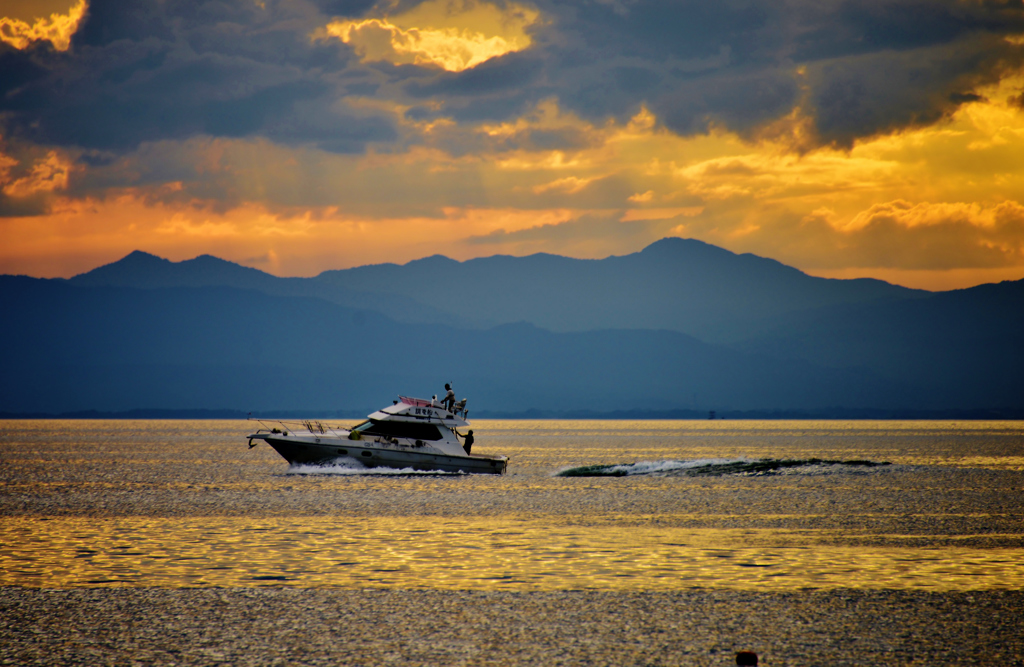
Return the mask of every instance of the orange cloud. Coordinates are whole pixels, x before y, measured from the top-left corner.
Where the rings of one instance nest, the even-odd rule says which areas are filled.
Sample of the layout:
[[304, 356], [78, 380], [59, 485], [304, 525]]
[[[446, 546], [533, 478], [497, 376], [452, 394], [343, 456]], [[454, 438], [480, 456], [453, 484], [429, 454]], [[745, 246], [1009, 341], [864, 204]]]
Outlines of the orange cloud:
[[551, 191], [558, 191], [567, 194], [574, 194], [583, 190], [595, 179], [593, 178], [581, 178], [573, 176], [569, 176], [552, 181], [548, 183], [533, 187], [532, 191], [537, 194], [541, 194]]
[[[135, 227], [103, 232], [105, 262], [138, 248], [178, 260], [208, 252], [238, 261], [276, 257], [273, 269], [285, 275], [309, 275], [324, 269], [383, 261], [402, 261], [436, 253], [464, 259], [485, 253], [566, 252], [585, 258], [632, 252], [665, 235], [691, 236], [736, 251], [771, 257], [820, 276], [891, 278], [905, 285], [929, 288], [964, 287], [988, 280], [1024, 278], [1024, 111], [1012, 101], [1024, 81], [1007, 81], [935, 126], [860, 141], [847, 151], [825, 147], [794, 155], [787, 140], [747, 140], [722, 130], [683, 138], [664, 129], [647, 109], [625, 123], [590, 123], [546, 100], [518, 119], [500, 124], [475, 124], [440, 118], [428, 130], [415, 120], [401, 126], [410, 139], [406, 150], [337, 155], [308, 147], [288, 147], [260, 139], [206, 139], [148, 144], [116, 164], [85, 168], [92, 182], [115, 182], [154, 172], [174, 174], [175, 188], [141, 187], [61, 204], [47, 215], [3, 220], [1, 270], [45, 265], [45, 255], [66, 255], [84, 270], [93, 227], [100, 231], [127, 210]], [[40, 190], [52, 183], [51, 199], [59, 198], [62, 169], [41, 159], [29, 175], [6, 162], [5, 186]]]
[[851, 251], [859, 255], [859, 264], [896, 268], [936, 269], [974, 267], [1018, 267], [1024, 264], [1024, 206], [1014, 201], [1005, 201], [993, 206], [986, 206], [976, 203], [949, 202], [933, 204], [925, 202], [914, 204], [902, 200], [875, 205], [857, 215], [845, 229], [845, 242]]
[[364, 61], [386, 61], [395, 64], [411, 64], [440, 67], [449, 71], [460, 71], [474, 67], [492, 58], [528, 48], [532, 40], [525, 30], [537, 20], [538, 12], [510, 3], [501, 8], [482, 2], [464, 2], [458, 3], [430, 0], [409, 11], [391, 18], [374, 18], [358, 21], [333, 21], [324, 28], [324, 33], [351, 45]]
[[620, 219], [621, 221], [625, 222], [645, 220], [662, 220], [673, 219], [681, 217], [690, 217], [698, 215], [704, 211], [703, 207], [678, 207], [676, 208], [662, 208], [630, 209], [624, 212]]
[[20, 49], [25, 49], [34, 41], [48, 40], [58, 51], [66, 51], [70, 46], [70, 42], [88, 8], [87, 0], [79, 0], [66, 14], [53, 13], [47, 18], [39, 17], [32, 23], [6, 16], [0, 16], [0, 40]]
[[559, 225], [577, 215], [569, 210], [522, 211], [513, 209], [450, 207], [438, 217], [415, 216], [386, 218], [350, 215], [334, 207], [272, 209], [264, 204], [250, 203], [224, 209], [194, 201], [159, 202], [142, 190], [129, 190], [105, 199], [59, 200], [45, 216], [3, 218], [0, 230], [4, 243], [0, 244], [0, 273], [22, 273], [50, 277], [68, 277], [113, 261], [138, 248], [177, 261], [206, 253], [286, 276], [313, 276], [325, 270], [373, 263], [404, 262], [439, 252], [458, 259], [471, 259], [479, 251], [465, 241], [467, 237], [492, 233], [496, 230], [522, 230], [538, 224]]
[[[10, 167], [19, 163], [0, 154], [0, 183], [4, 183], [1, 191], [10, 197], [27, 197], [38, 193], [53, 192], [57, 190], [65, 190], [68, 185], [69, 176], [73, 166], [70, 161], [60, 156], [54, 151], [50, 151], [44, 160], [36, 163], [29, 174], [20, 178], [4, 184]], [[8, 162], [4, 162], [5, 157]]]

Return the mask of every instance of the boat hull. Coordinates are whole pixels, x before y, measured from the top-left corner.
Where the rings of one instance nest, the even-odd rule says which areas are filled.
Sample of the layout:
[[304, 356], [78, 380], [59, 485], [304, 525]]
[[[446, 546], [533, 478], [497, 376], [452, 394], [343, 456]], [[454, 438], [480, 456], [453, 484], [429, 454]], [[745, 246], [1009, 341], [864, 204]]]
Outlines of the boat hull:
[[259, 439], [263, 439], [291, 464], [326, 465], [345, 458], [355, 459], [368, 468], [380, 467], [429, 471], [499, 474], [505, 474], [508, 459], [504, 457], [468, 456], [454, 456], [426, 451], [378, 447], [371, 443], [347, 440], [321, 438], [320, 442], [309, 442], [302, 439], [290, 437], [275, 437], [259, 433]]

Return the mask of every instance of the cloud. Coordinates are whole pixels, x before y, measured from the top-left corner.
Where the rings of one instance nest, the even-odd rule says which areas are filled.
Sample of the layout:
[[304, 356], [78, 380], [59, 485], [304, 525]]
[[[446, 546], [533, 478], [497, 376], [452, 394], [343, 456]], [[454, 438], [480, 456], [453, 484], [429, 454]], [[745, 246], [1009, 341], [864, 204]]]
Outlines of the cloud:
[[580, 192], [596, 179], [590, 178], [580, 178], [573, 176], [568, 176], [543, 184], [535, 186], [532, 189], [535, 194], [542, 194], [551, 191], [558, 191], [567, 194], [574, 194]]
[[1014, 201], [1005, 201], [993, 206], [959, 202], [939, 203], [914, 203], [898, 200], [875, 205], [855, 216], [844, 228], [838, 240], [842, 246], [848, 263], [856, 266], [932, 270], [959, 268], [990, 268], [1024, 265], [1024, 206]]
[[314, 142], [336, 151], [361, 151], [373, 140], [394, 140], [393, 126], [386, 116], [356, 111], [345, 101], [350, 89], [369, 93], [376, 84], [359, 71], [344, 72], [345, 60], [336, 50], [310, 41], [308, 35], [324, 17], [306, 3], [270, 3], [265, 10], [251, 2], [199, 3], [150, 3], [125, 7], [117, 0], [94, 0], [68, 54], [26, 53], [19, 57], [0, 57], [0, 80], [20, 82], [7, 88], [0, 112], [7, 135], [39, 144], [126, 152], [146, 141], [179, 140], [202, 135], [227, 137], [260, 136], [291, 144]]
[[817, 62], [808, 67], [809, 105], [822, 140], [850, 148], [856, 139], [913, 127], [930, 125], [952, 113], [961, 106], [978, 100], [977, 90], [1017, 71], [1024, 65], [1024, 51], [1002, 38], [989, 35], [972, 35], [958, 41], [900, 53], [876, 52], [838, 59]]
[[621, 254], [638, 251], [650, 243], [651, 237], [660, 238], [671, 225], [663, 220], [640, 220], [622, 221], [621, 211], [585, 213], [566, 221], [541, 224], [518, 230], [497, 229], [485, 235], [470, 236], [465, 240], [468, 244], [498, 249], [505, 254], [525, 255], [540, 252], [556, 253], [576, 257], [602, 257], [611, 254], [607, 249], [614, 248]]
[[[979, 86], [989, 84], [1020, 67], [1021, 45], [1004, 38], [1024, 32], [1024, 8], [1013, 3], [925, 2], [850, 2], [739, 3], [643, 2], [627, 4], [625, 14], [596, 4], [562, 13], [541, 5], [556, 16], [546, 55], [557, 63], [547, 73], [557, 81], [561, 105], [591, 119], [612, 114], [621, 119], [643, 103], [669, 127], [682, 134], [699, 133], [715, 125], [750, 136], [800, 106], [813, 122], [815, 141], [849, 146], [856, 138], [927, 124], [953, 112]], [[628, 65], [631, 74], [618, 79], [612, 74]]]
[[[3, 185], [2, 190], [4, 194], [10, 197], [27, 197], [39, 193], [67, 189], [72, 163], [58, 155], [56, 151], [50, 151], [45, 159], [35, 164], [27, 175], [12, 181]], [[4, 180], [0, 175], [0, 183]]]
[[8, 16], [0, 16], [0, 42], [5, 42], [17, 49], [27, 49], [33, 42], [48, 41], [57, 51], [66, 51], [70, 46], [71, 38], [78, 29], [80, 23], [88, 7], [86, 0], [78, 0], [69, 10], [67, 14], [54, 12], [48, 17], [35, 18], [32, 23]]
[[[849, 151], [827, 147], [793, 155], [782, 142], [750, 141], [726, 132], [684, 138], [665, 130], [650, 111], [642, 111], [625, 124], [593, 125], [547, 101], [513, 122], [475, 125], [475, 138], [467, 145], [463, 133], [444, 134], [453, 124], [436, 125], [430, 144], [390, 153], [340, 154], [309, 146], [300, 149], [254, 138], [214, 139], [206, 137], [146, 144], [131, 154], [75, 170], [63, 197], [109, 203], [126, 194], [154, 211], [213, 211], [218, 216], [255, 207], [280, 218], [279, 228], [332, 230], [339, 243], [363, 256], [373, 247], [389, 246], [397, 253], [414, 256], [407, 242], [384, 230], [402, 227], [425, 254], [479, 253], [486, 248], [509, 252], [562, 251], [585, 257], [619, 253], [623, 244], [640, 247], [664, 235], [692, 236], [733, 250], [767, 255], [808, 270], [837, 271], [849, 268], [926, 271], [1023, 267], [1011, 203], [1024, 201], [1024, 114], [1009, 101], [1021, 84], [1009, 81], [987, 89], [941, 125], [861, 142]], [[201, 225], [167, 227], [200, 254], [202, 244], [220, 236], [194, 233]], [[268, 241], [280, 257], [292, 256], [305, 246], [283, 233]], [[409, 232], [417, 225], [444, 225], [451, 235], [419, 237]], [[549, 146], [531, 138], [546, 134], [581, 138]], [[452, 219], [468, 220], [466, 211], [475, 211], [472, 224], [449, 226]], [[264, 255], [269, 248], [255, 248], [240, 259]], [[419, 128], [421, 121], [411, 120], [399, 126]], [[562, 225], [586, 218], [587, 224]], [[37, 221], [40, 234], [49, 223]], [[30, 173], [25, 165], [17, 179]]]
[[76, 168], [69, 156], [55, 150], [42, 151], [30, 146], [6, 146], [0, 141], [0, 219], [9, 216], [32, 216], [45, 214], [54, 201], [68, 190], [72, 173]]
[[100, 236], [120, 253], [133, 238], [178, 257], [214, 252], [240, 260], [277, 257], [276, 271], [303, 270], [302, 255], [310, 266], [434, 254], [557, 251], [596, 257], [641, 247], [665, 234], [692, 236], [736, 250], [767, 255], [812, 271], [962, 271], [961, 278], [1020, 269], [1017, 203], [1024, 202], [1023, 6], [995, 0], [808, 0], [711, 3], [694, 0], [631, 0], [622, 2], [346, 0], [151, 2], [92, 0], [64, 52], [39, 39], [22, 48], [0, 42], [0, 123], [5, 161], [0, 162], [0, 214], [5, 241], [39, 262], [46, 252], [84, 262], [83, 237], [109, 227], [94, 210], [125, 224]]
[[497, 229], [514, 231], [539, 224], [554, 224], [574, 218], [571, 211], [459, 207], [448, 208], [436, 216], [369, 217], [344, 212], [335, 207], [277, 207], [248, 203], [222, 208], [191, 200], [153, 199], [138, 191], [128, 191], [102, 199], [60, 200], [42, 217], [9, 217], [0, 221], [5, 241], [0, 247], [0, 272], [53, 276], [71, 276], [117, 259], [138, 248], [177, 261], [206, 253], [287, 276], [310, 276], [329, 269], [383, 262], [406, 262], [443, 251], [448, 256], [466, 260], [477, 255], [477, 249], [464, 240], [468, 237], [485, 235]]
[[972, 269], [978, 275], [998, 276], [1002, 279], [1016, 279], [1024, 276], [1024, 207], [1020, 202], [1009, 200], [990, 205], [967, 202], [913, 202], [896, 200], [873, 205], [856, 213], [851, 220], [824, 206], [800, 216], [796, 211], [778, 206], [764, 207], [754, 216], [747, 208], [712, 205], [669, 232], [681, 236], [694, 236], [739, 252], [750, 252], [771, 257], [820, 275], [847, 277], [871, 275], [891, 276], [901, 273], [901, 283], [924, 287], [941, 272], [958, 271], [960, 280], [966, 280]]
[[531, 41], [526, 29], [537, 20], [537, 12], [526, 7], [509, 3], [502, 7], [482, 2], [429, 0], [395, 17], [358, 20], [333, 21], [324, 28], [324, 33], [352, 46], [364, 61], [386, 61], [396, 65], [407, 64], [439, 67], [448, 71], [457, 72], [472, 68], [493, 58], [528, 48]]
[[[5, 134], [37, 143], [128, 152], [143, 142], [196, 137], [261, 137], [290, 145], [313, 144], [338, 152], [366, 151], [372, 145], [399, 141], [392, 114], [382, 109], [353, 112], [353, 104], [366, 97], [385, 105], [439, 109], [460, 131], [473, 133], [472, 124], [513, 120], [547, 98], [590, 123], [626, 122], [644, 107], [674, 133], [687, 136], [718, 128], [756, 139], [768, 128], [798, 128], [782, 121], [800, 110], [800, 150], [831, 143], [848, 148], [856, 139], [929, 124], [976, 100], [977, 90], [1020, 68], [1024, 43], [1006, 38], [1024, 33], [1024, 9], [1008, 3], [949, 0], [825, 1], [710, 3], [693, 0], [640, 0], [621, 4], [542, 1], [530, 4], [475, 0], [380, 3], [295, 0], [285, 3], [255, 3], [250, 0], [186, 3], [137, 3], [124, 0], [93, 0], [65, 52], [0, 55], [0, 79], [5, 90], [0, 106]], [[424, 141], [406, 131], [402, 143]]]

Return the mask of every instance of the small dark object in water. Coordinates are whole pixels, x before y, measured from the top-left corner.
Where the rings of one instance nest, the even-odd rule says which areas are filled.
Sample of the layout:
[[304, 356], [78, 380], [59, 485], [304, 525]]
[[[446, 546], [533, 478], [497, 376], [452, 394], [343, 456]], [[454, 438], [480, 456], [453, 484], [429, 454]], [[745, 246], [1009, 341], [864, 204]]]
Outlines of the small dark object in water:
[[758, 665], [758, 657], [756, 653], [751, 651], [741, 651], [736, 654], [736, 665], [741, 666], [754, 666]]

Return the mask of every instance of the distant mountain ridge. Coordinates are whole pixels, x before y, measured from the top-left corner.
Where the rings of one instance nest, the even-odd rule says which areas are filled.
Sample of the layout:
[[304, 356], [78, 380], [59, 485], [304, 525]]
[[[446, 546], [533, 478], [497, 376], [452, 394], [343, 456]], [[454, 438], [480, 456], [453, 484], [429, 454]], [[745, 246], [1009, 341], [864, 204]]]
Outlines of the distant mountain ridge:
[[813, 277], [773, 260], [747, 254], [742, 256], [693, 239], [665, 238], [636, 253], [597, 260], [582, 260], [544, 254], [521, 257], [497, 256], [459, 262], [436, 256], [401, 265], [376, 265], [323, 273], [316, 278], [347, 289], [360, 290], [374, 284], [379, 291], [423, 299], [423, 284], [443, 285], [453, 296], [445, 309], [462, 316], [474, 314], [490, 322], [526, 321], [553, 331], [581, 331], [606, 328], [641, 329], [667, 329], [686, 333], [711, 343], [746, 338], [750, 329], [787, 313], [841, 303], [851, 303], [928, 294], [875, 280], [832, 280]]
[[254, 290], [273, 295], [319, 298], [342, 306], [372, 309], [399, 321], [430, 322], [443, 322], [472, 327], [471, 323], [403, 296], [356, 291], [324, 285], [314, 279], [289, 277], [280, 278], [259, 270], [208, 255], [202, 255], [190, 260], [174, 262], [140, 251], [134, 251], [121, 260], [73, 277], [68, 281], [76, 285], [93, 287], [114, 286], [148, 289], [179, 287], [229, 287]]
[[836, 280], [813, 277], [775, 261], [748, 254], [741, 255], [692, 239], [665, 238], [634, 254], [585, 261], [543, 253], [525, 257], [495, 256], [459, 262], [437, 255], [400, 265], [380, 264], [324, 272], [313, 278], [281, 278], [206, 255], [177, 264], [137, 251], [114, 263], [70, 279], [73, 284], [144, 287], [225, 286], [258, 290], [270, 294], [317, 297], [345, 306], [374, 310], [400, 321], [444, 323], [463, 328], [525, 321], [552, 331], [584, 331], [598, 329], [666, 329], [686, 333], [709, 342], [741, 340], [790, 313], [834, 305], [925, 296], [930, 294], [871, 279]]
[[143, 288], [225, 286], [251, 289], [272, 286], [282, 279], [258, 270], [205, 254], [189, 260], [174, 262], [142, 251], [136, 250], [116, 262], [102, 266], [69, 279], [72, 283], [85, 286], [129, 286]]
[[0, 389], [0, 413], [267, 408], [333, 410], [376, 407], [397, 392], [434, 394], [449, 379], [474, 399], [474, 408], [498, 413], [616, 411], [622, 413], [683, 410], [884, 412], [1024, 409], [1024, 280], [931, 294], [871, 280], [838, 281], [815, 278], [769, 259], [732, 253], [697, 241], [666, 238], [638, 253], [599, 260], [579, 260], [550, 255], [498, 256], [459, 262], [438, 255], [402, 265], [386, 264], [326, 272], [313, 278], [280, 278], [210, 256], [175, 263], [141, 252], [68, 280], [0, 276], [0, 308], [17, 315], [0, 322], [0, 362], [6, 370]]

